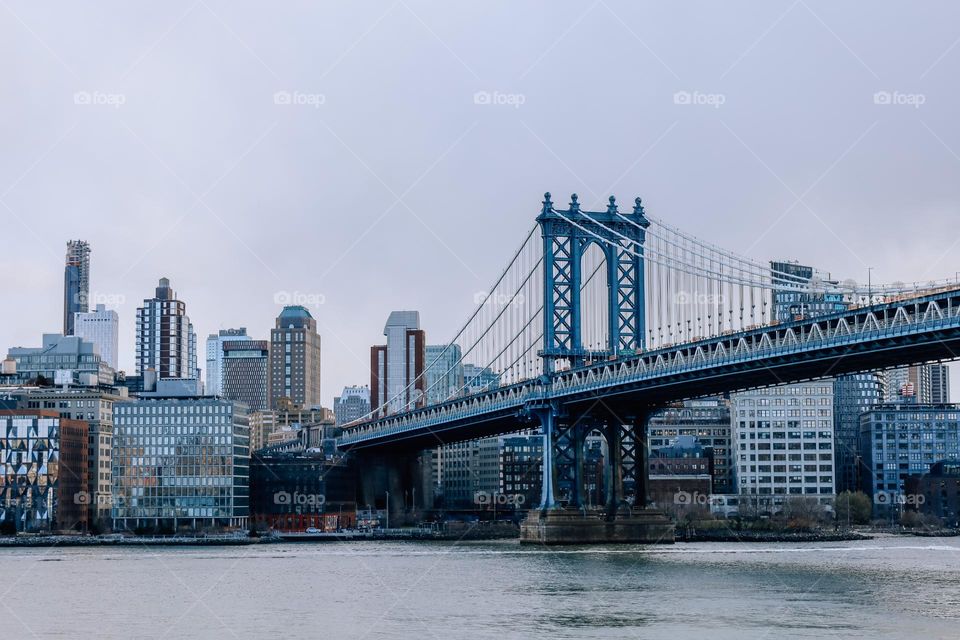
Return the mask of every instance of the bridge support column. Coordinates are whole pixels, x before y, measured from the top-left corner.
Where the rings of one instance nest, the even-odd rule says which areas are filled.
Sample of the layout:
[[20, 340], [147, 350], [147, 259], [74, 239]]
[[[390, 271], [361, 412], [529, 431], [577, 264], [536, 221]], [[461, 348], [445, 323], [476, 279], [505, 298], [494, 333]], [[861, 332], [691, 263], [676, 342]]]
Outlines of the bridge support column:
[[609, 520], [616, 517], [620, 501], [623, 493], [622, 472], [622, 427], [612, 415], [604, 428], [608, 449], [608, 458], [605, 462], [606, 500], [606, 515]]
[[556, 415], [552, 406], [534, 410], [540, 422], [543, 435], [542, 472], [541, 481], [541, 499], [540, 510], [544, 511], [556, 509], [557, 505], [555, 497], [555, 465], [554, 438]]
[[[637, 435], [637, 426], [646, 427], [646, 416], [629, 424], [625, 438], [623, 420], [612, 415], [606, 417], [606, 424], [602, 427], [608, 444], [606, 510], [587, 512], [571, 504], [566, 510], [556, 505], [554, 478], [557, 461], [556, 440], [557, 412], [544, 409], [540, 414], [544, 432], [544, 499], [539, 510], [531, 510], [521, 525], [521, 543], [549, 544], [641, 543], [645, 544], [672, 543], [674, 539], [673, 523], [661, 512], [641, 505], [640, 508], [622, 509], [624, 500], [623, 477], [624, 471], [623, 448], [635, 445], [637, 453], [646, 446], [645, 434]], [[630, 471], [639, 483], [640, 500], [645, 506], [646, 484], [646, 455], [632, 453], [633, 465]], [[588, 433], [593, 426], [593, 422], [586, 422], [578, 429], [570, 428], [569, 437], [582, 449], [582, 434]], [[582, 474], [577, 474], [577, 481], [582, 480]], [[578, 493], [575, 485], [573, 495]]]
[[649, 488], [649, 453], [647, 428], [651, 412], [645, 412], [632, 418], [629, 428], [632, 442], [634, 462], [631, 472], [634, 489], [633, 507], [638, 508], [645, 508], [650, 505]]

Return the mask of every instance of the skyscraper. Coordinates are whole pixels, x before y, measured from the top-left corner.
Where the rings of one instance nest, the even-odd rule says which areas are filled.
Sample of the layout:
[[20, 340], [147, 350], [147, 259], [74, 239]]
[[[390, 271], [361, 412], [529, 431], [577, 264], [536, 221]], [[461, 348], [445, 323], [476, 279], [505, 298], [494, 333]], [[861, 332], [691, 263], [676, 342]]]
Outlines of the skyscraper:
[[948, 365], [940, 363], [933, 363], [927, 366], [930, 366], [931, 390], [931, 403], [940, 404], [945, 404], [950, 402], [950, 386], [949, 369]]
[[226, 341], [223, 343], [222, 394], [226, 399], [245, 403], [250, 411], [265, 411], [269, 405], [269, 379], [268, 374], [269, 342], [265, 340], [247, 340]]
[[136, 345], [136, 368], [138, 376], [143, 376], [149, 370], [155, 370], [158, 379], [171, 378], [196, 378], [199, 374], [196, 365], [196, 338], [183, 301], [178, 300], [167, 278], [161, 278], [153, 298], [145, 299], [143, 306], [137, 309]]
[[89, 307], [90, 245], [85, 241], [79, 240], [67, 242], [67, 249], [65, 263], [63, 335], [68, 336], [74, 334], [75, 313], [88, 311]]
[[206, 368], [205, 391], [207, 395], [217, 396], [222, 395], [223, 375], [223, 344], [227, 341], [249, 340], [244, 326], [237, 329], [225, 329], [219, 330], [218, 334], [210, 334], [206, 341]]
[[424, 370], [426, 357], [425, 332], [419, 328], [419, 311], [392, 311], [383, 330], [388, 343], [371, 347], [371, 407], [382, 414], [395, 413], [422, 404], [425, 388]]
[[320, 406], [320, 375], [321, 339], [316, 330], [316, 321], [304, 306], [285, 306], [276, 319], [275, 328], [271, 330], [270, 347], [270, 407], [276, 409], [280, 405], [283, 398], [287, 398], [294, 406], [305, 408]]
[[119, 328], [118, 315], [116, 311], [106, 309], [105, 305], [99, 303], [94, 311], [86, 312], [78, 312], [75, 317], [74, 335], [79, 337], [96, 345], [102, 360], [108, 363], [111, 368], [118, 371], [118, 350]]

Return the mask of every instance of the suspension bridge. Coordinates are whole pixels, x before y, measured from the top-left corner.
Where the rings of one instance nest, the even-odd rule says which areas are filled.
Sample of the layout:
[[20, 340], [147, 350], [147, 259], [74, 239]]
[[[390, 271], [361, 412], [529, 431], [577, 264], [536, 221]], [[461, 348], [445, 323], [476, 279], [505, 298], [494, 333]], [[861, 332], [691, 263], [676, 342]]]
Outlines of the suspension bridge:
[[[526, 430], [539, 430], [544, 440], [541, 504], [524, 525], [523, 538], [543, 542], [628, 541], [672, 541], [672, 530], [662, 514], [649, 507], [646, 425], [651, 414], [673, 401], [956, 357], [960, 352], [960, 285], [954, 280], [883, 284], [841, 281], [789, 262], [765, 263], [729, 252], [646, 214], [640, 197], [623, 213], [612, 195], [604, 212], [582, 210], [575, 193], [567, 207], [558, 209], [546, 193], [537, 220], [502, 273], [446, 347], [426, 368], [435, 367], [452, 349], [458, 356], [448, 372], [468, 361], [497, 374], [499, 383], [476, 393], [478, 379], [467, 379], [443, 401], [425, 406], [423, 398], [438, 396], [420, 377], [365, 418], [345, 427], [338, 446], [365, 459], [360, 470], [363, 493], [393, 490], [389, 510], [403, 510], [404, 484], [416, 483], [415, 454], [431, 447]], [[583, 507], [583, 449], [586, 436], [599, 429], [608, 444], [607, 505], [603, 514], [587, 516]], [[400, 399], [401, 410], [388, 413], [386, 409]], [[450, 378], [439, 374], [435, 386]]]

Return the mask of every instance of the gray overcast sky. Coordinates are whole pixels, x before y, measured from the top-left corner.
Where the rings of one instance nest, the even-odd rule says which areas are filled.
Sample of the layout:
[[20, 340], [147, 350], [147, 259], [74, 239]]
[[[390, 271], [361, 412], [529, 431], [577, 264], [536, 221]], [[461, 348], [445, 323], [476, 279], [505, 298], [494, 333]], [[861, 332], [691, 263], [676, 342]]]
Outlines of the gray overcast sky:
[[[950, 2], [585, 2], [436, 2], [248, 3], [231, 1], [52, 3], [5, 0], [0, 6], [0, 140], [0, 221], [3, 231], [0, 347], [39, 345], [41, 332], [61, 330], [64, 242], [81, 237], [93, 244], [91, 292], [119, 310], [121, 321], [120, 367], [132, 371], [135, 309], [165, 275], [185, 302], [201, 342], [212, 330], [241, 325], [264, 339], [278, 312], [277, 292], [311, 295], [323, 342], [323, 398], [329, 406], [344, 384], [368, 382], [368, 347], [379, 341], [390, 309], [418, 308], [430, 343], [449, 339], [532, 225], [545, 189], [563, 204], [574, 190], [593, 208], [613, 192], [623, 203], [641, 194], [649, 212], [726, 248], [761, 259], [792, 258], [862, 281], [872, 265], [876, 282], [953, 277], [960, 266], [958, 256], [960, 7]], [[706, 104], [677, 104], [673, 96], [682, 90]], [[487, 92], [506, 104], [476, 104], [475, 93]], [[888, 92], [895, 104], [876, 104], [875, 93]], [[289, 92], [292, 104], [277, 104], [276, 92]]]

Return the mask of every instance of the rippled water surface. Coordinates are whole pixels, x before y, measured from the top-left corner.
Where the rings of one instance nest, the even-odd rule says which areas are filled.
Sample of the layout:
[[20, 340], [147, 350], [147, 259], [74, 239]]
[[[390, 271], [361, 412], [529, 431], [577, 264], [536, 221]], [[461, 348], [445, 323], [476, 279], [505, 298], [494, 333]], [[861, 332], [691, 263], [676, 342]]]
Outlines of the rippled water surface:
[[522, 548], [516, 543], [305, 543], [233, 548], [85, 548], [0, 550], [0, 618], [3, 638], [213, 638], [685, 638], [960, 638], [960, 540], [891, 537], [865, 542], [818, 544], [680, 544], [668, 547]]

